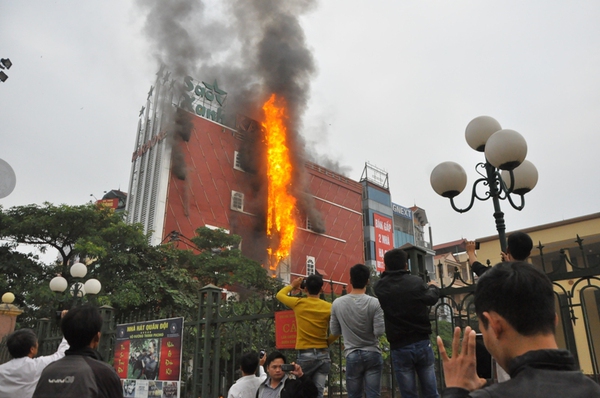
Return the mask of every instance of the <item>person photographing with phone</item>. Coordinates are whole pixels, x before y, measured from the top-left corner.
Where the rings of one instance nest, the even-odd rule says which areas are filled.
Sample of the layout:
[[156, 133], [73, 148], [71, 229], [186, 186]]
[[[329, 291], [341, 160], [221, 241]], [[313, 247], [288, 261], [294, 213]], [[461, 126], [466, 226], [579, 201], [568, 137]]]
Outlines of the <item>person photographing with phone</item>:
[[[248, 352], [241, 357], [240, 364], [240, 369], [242, 373], [242, 377], [237, 380], [231, 387], [226, 398], [254, 398], [261, 383], [263, 383], [267, 377], [263, 367], [265, 363], [266, 359], [265, 351], [261, 351], [258, 355], [256, 352]], [[257, 375], [257, 369], [260, 374]]]
[[[266, 356], [265, 366], [267, 373], [267, 379], [260, 385], [256, 394], [256, 398], [316, 398], [319, 392], [316, 386], [310, 378], [304, 374], [301, 366], [295, 363], [290, 364], [286, 364], [286, 358], [280, 351], [274, 351]], [[296, 376], [292, 379], [289, 374]]]
[[[332, 304], [319, 298], [323, 285], [322, 275], [311, 275], [306, 278], [304, 286], [302, 278], [297, 278], [289, 285], [281, 289], [276, 296], [278, 300], [294, 311], [297, 329], [296, 343], [295, 347], [298, 351], [297, 363], [301, 366], [307, 376], [311, 378], [319, 392], [318, 398], [322, 398], [324, 389], [331, 365], [329, 345], [339, 337], [335, 335], [328, 336], [328, 331]], [[288, 296], [290, 292], [301, 289], [306, 293], [307, 297], [296, 297]]]

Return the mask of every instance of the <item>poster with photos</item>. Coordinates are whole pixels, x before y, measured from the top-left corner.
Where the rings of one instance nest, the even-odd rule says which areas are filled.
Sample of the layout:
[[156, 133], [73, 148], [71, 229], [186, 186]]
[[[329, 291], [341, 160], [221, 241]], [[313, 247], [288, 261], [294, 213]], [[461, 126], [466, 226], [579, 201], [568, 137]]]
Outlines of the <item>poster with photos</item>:
[[145, 398], [149, 397], [168, 398], [180, 398], [181, 364], [183, 329], [183, 318], [166, 319], [117, 325], [115, 348], [114, 366], [121, 379], [123, 388], [123, 396], [129, 398]]

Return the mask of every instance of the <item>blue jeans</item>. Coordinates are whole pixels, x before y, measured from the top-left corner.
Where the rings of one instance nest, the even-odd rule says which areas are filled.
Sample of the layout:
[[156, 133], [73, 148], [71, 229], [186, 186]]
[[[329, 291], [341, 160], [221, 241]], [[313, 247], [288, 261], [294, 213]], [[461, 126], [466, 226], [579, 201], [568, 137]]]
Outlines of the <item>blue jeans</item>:
[[329, 349], [325, 348], [326, 349], [311, 349], [299, 350], [296, 363], [300, 365], [304, 374], [308, 375], [315, 384], [319, 393], [318, 398], [323, 398], [324, 389], [330, 369], [331, 363], [329, 353]]
[[416, 375], [418, 376], [423, 398], [439, 398], [437, 387], [435, 372], [435, 363], [434, 354], [429, 340], [423, 340], [391, 351], [394, 369], [400, 392], [402, 398], [419, 398]]
[[348, 398], [362, 398], [364, 393], [366, 398], [379, 398], [381, 389], [381, 378], [383, 365], [383, 361], [381, 353], [373, 351], [355, 350], [346, 357], [346, 386], [348, 394]]

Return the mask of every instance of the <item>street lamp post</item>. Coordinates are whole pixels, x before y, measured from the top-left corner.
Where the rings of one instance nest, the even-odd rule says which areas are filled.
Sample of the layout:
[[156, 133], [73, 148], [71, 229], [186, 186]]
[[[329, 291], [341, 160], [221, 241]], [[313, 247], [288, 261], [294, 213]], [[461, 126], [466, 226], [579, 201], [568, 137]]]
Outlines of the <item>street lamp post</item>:
[[[84, 282], [81, 281], [87, 273], [87, 267], [81, 263], [76, 263], [71, 266], [70, 271], [71, 276], [76, 280], [69, 288], [69, 292], [73, 298], [73, 306], [77, 305], [79, 299], [87, 294], [91, 295], [95, 295], [99, 293], [101, 289], [101, 284], [96, 278], [91, 278]], [[57, 293], [62, 293], [68, 288], [68, 282], [63, 276], [55, 276], [50, 282], [50, 289]]]
[[[474, 150], [485, 153], [485, 162], [478, 163], [475, 168], [480, 177], [473, 184], [470, 202], [466, 208], [458, 208], [453, 199], [463, 191], [467, 183], [467, 176], [462, 166], [454, 162], [443, 162], [436, 166], [431, 173], [430, 180], [432, 187], [437, 194], [450, 199], [451, 208], [460, 213], [469, 211], [474, 204], [475, 199], [484, 201], [492, 198], [495, 221], [502, 252], [506, 252], [506, 243], [504, 214], [501, 209], [500, 200], [507, 200], [513, 208], [520, 211], [525, 207], [524, 195], [536, 186], [538, 178], [538, 172], [534, 165], [529, 161], [525, 159], [527, 152], [527, 144], [524, 138], [514, 130], [502, 129], [499, 123], [494, 119], [488, 116], [481, 116], [472, 120], [467, 126], [465, 133], [466, 141]], [[477, 189], [482, 186], [486, 187], [483, 193]], [[519, 196], [519, 203], [515, 203], [514, 196]]]

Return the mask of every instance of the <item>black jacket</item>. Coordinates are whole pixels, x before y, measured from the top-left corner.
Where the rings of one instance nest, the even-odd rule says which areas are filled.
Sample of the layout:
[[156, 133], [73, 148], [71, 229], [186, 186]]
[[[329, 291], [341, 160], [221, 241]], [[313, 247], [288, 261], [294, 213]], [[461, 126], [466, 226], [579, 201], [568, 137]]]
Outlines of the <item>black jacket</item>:
[[101, 361], [98, 353], [90, 347], [78, 350], [66, 350], [65, 357], [47, 366], [42, 372], [33, 396], [35, 398], [123, 398], [123, 391], [119, 376], [111, 366]]
[[[307, 375], [303, 375], [300, 379], [293, 379], [287, 378], [283, 381], [284, 385], [280, 391], [279, 398], [316, 398], [318, 395], [318, 389], [314, 383]], [[265, 382], [260, 385], [256, 395], [257, 398], [261, 398], [262, 392], [266, 387], [266, 383], [271, 382], [269, 377]]]
[[600, 398], [600, 386], [584, 375], [577, 367], [574, 359], [568, 350], [547, 349], [543, 350], [530, 351], [512, 360], [509, 365], [510, 380], [492, 385], [486, 388], [470, 392], [464, 389], [455, 387], [446, 389], [442, 394], [442, 398], [464, 398], [468, 397], [475, 398], [552, 397], [587, 398]]
[[482, 264], [481, 262], [477, 261], [475, 261], [471, 266], [472, 270], [477, 276], [481, 276], [482, 275], [491, 268]]
[[392, 349], [397, 349], [416, 342], [428, 339], [432, 331], [429, 316], [429, 307], [437, 302], [439, 295], [439, 288], [433, 285], [427, 285], [421, 278], [411, 274], [407, 269], [397, 271], [385, 271], [375, 286], [374, 290], [384, 312], [386, 335]]

